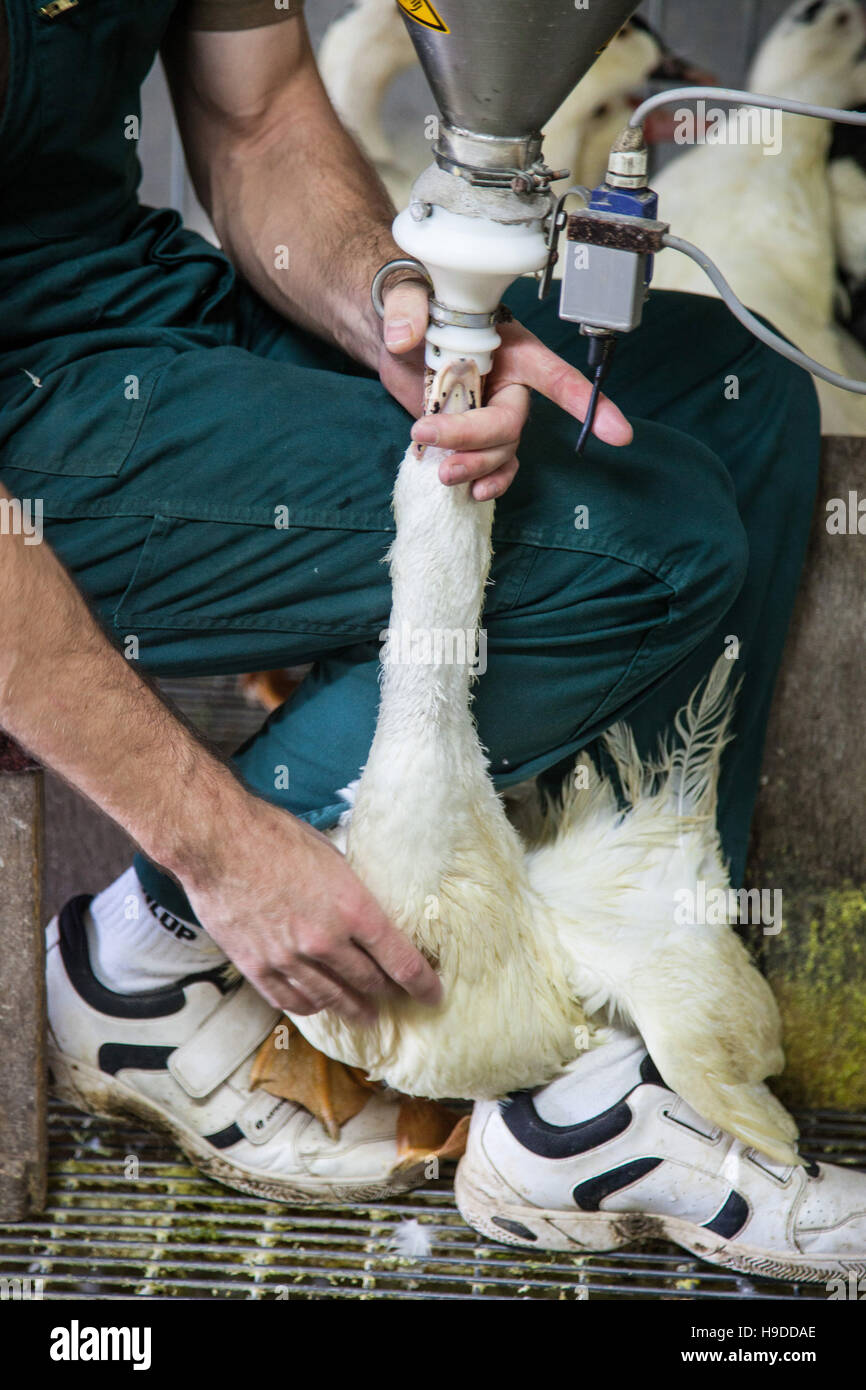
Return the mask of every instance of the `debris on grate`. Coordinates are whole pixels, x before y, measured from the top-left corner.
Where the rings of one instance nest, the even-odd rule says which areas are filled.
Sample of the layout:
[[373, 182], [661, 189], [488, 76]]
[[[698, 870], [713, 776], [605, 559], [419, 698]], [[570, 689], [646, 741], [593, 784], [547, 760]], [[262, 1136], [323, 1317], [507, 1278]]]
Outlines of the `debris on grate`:
[[[477, 1235], [458, 1216], [449, 1181], [440, 1178], [401, 1198], [367, 1205], [288, 1205], [248, 1197], [217, 1185], [189, 1167], [168, 1142], [155, 1134], [86, 1116], [54, 1102], [49, 1111], [50, 1152], [49, 1206], [42, 1219], [0, 1226], [0, 1277], [41, 1280], [44, 1299], [217, 1298], [244, 1300], [346, 1298], [375, 1299], [512, 1299], [813, 1300], [825, 1297], [822, 1287], [744, 1277], [703, 1263], [657, 1241], [626, 1252], [582, 1256], [498, 1246]], [[799, 1117], [808, 1156], [866, 1166], [866, 1116], [813, 1111]]]

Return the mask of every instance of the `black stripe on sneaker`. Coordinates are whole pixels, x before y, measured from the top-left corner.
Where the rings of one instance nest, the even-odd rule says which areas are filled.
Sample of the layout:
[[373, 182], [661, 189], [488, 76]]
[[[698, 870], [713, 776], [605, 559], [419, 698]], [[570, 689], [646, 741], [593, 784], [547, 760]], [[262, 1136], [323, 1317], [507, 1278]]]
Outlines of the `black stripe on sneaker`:
[[163, 1070], [167, 1068], [168, 1060], [175, 1049], [174, 1046], [119, 1043], [106, 1043], [99, 1048], [98, 1063], [101, 1070], [112, 1075], [125, 1068], [132, 1068], [149, 1071]]
[[167, 986], [128, 994], [117, 993], [104, 986], [93, 973], [89, 955], [84, 915], [92, 900], [92, 895], [79, 895], [68, 902], [61, 912], [59, 920], [59, 944], [64, 965], [71, 983], [83, 1000], [99, 1012], [111, 1017], [133, 1019], [145, 1019], [164, 1017], [180, 1012], [185, 1004], [184, 988], [192, 983], [205, 982], [213, 984], [224, 996], [236, 988], [237, 980], [226, 981], [224, 965], [190, 974]]
[[246, 1137], [237, 1124], [233, 1123], [224, 1129], [209, 1135], [202, 1136], [204, 1140], [219, 1149], [228, 1148]]
[[492, 1216], [492, 1222], [504, 1230], [522, 1239], [533, 1242], [537, 1242], [537, 1235], [524, 1225], [512, 1219], [498, 1216]]
[[704, 1228], [725, 1238], [729, 1239], [737, 1235], [742, 1229], [748, 1219], [750, 1210], [747, 1202], [740, 1194], [732, 1190], [725, 1202], [717, 1214], [710, 1222], [704, 1223]]
[[573, 1190], [573, 1199], [580, 1209], [587, 1212], [599, 1210], [601, 1202], [607, 1197], [633, 1184], [660, 1165], [663, 1160], [659, 1158], [644, 1158], [635, 1160], [600, 1174], [593, 1178], [577, 1185]]
[[641, 1081], [645, 1084], [651, 1084], [666, 1089], [670, 1089], [662, 1077], [649, 1054], [647, 1054], [642, 1061], [640, 1068], [640, 1073]]
[[558, 1126], [548, 1123], [537, 1114], [530, 1092], [521, 1092], [500, 1102], [500, 1110], [504, 1123], [514, 1137], [523, 1147], [540, 1156], [553, 1159], [567, 1158], [584, 1153], [619, 1136], [627, 1130], [632, 1120], [632, 1111], [624, 1100], [598, 1115], [570, 1126]]

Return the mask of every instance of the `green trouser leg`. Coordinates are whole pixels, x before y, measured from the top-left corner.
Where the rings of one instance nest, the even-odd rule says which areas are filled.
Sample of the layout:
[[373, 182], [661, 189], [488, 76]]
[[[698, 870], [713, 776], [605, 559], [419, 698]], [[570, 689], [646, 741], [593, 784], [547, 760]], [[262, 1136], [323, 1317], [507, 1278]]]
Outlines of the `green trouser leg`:
[[[582, 462], [572, 454], [578, 426], [544, 400], [535, 400], [521, 448], [522, 471], [497, 513], [493, 586], [485, 611], [488, 669], [477, 688], [475, 713], [499, 788], [552, 768], [592, 741], [613, 721], [627, 714], [647, 752], [721, 652], [736, 638], [743, 684], [721, 789], [720, 824], [735, 883], [742, 875], [768, 709], [804, 553], [818, 461], [818, 419], [814, 392], [808, 377], [754, 342], [716, 301], [659, 294], [649, 304], [644, 328], [621, 343], [608, 390], [635, 422], [635, 442], [625, 451], [592, 444]], [[318, 641], [318, 665], [296, 695], [236, 757], [238, 769], [253, 789], [319, 826], [333, 825], [343, 806], [335, 792], [359, 775], [372, 737], [378, 698], [378, 628], [351, 644]], [[572, 326], [559, 323], [551, 306], [534, 304], [530, 285], [518, 285], [508, 298], [520, 317], [564, 357], [582, 366], [585, 348]], [[139, 860], [144, 887], [181, 916], [191, 909], [172, 881]], [[207, 645], [214, 670], [221, 668], [217, 633]], [[263, 647], [252, 630], [245, 635], [250, 658]], [[349, 594], [360, 577], [346, 570]], [[201, 633], [190, 639], [201, 653]]]
[[[820, 424], [817, 397], [811, 379], [750, 337], [715, 299], [705, 307], [709, 348], [695, 348], [693, 296], [668, 293], [652, 296], [645, 320], [649, 325], [663, 311], [669, 351], [655, 357], [643, 352], [639, 332], [621, 339], [606, 391], [629, 414], [663, 421], [707, 443], [729, 470], [748, 543], [749, 561], [745, 584], [719, 629], [693, 651], [659, 691], [629, 715], [639, 746], [646, 755], [655, 749], [659, 735], [705, 674], [722, 648], [739, 651], [737, 675], [744, 682], [734, 722], [734, 741], [725, 751], [720, 782], [719, 827], [735, 885], [742, 882], [771, 701], [807, 545], [820, 461]], [[565, 324], [544, 333], [547, 343], [571, 362], [584, 365]], [[518, 309], [522, 320], [539, 332], [532, 305], [522, 298]], [[548, 323], [541, 305], [537, 316]]]

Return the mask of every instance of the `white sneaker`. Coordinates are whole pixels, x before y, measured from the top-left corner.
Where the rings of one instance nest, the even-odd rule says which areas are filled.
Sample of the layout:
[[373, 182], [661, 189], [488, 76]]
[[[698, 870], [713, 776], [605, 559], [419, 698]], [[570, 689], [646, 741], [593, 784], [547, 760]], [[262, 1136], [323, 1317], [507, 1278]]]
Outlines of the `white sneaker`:
[[280, 1200], [370, 1200], [407, 1190], [423, 1179], [423, 1165], [404, 1166], [397, 1155], [398, 1099], [373, 1092], [361, 1112], [343, 1124], [338, 1140], [331, 1139], [319, 1121], [303, 1107], [248, 1085], [255, 1054], [281, 1015], [245, 981], [239, 981], [221, 966], [189, 975], [168, 986], [132, 994], [116, 993], [102, 984], [91, 969], [86, 924], [89, 896], [73, 898], [47, 928], [48, 1054], [54, 1092], [80, 1109], [102, 1116], [131, 1118], [170, 1134], [190, 1160], [212, 1178], [254, 1195]]
[[585, 1115], [586, 1062], [592, 1070], [592, 1052], [567, 1074], [537, 1092], [523, 1092], [500, 1102], [477, 1102], [455, 1184], [458, 1207], [466, 1222], [484, 1235], [511, 1245], [583, 1252], [609, 1251], [646, 1238], [672, 1241], [704, 1260], [751, 1273], [799, 1281], [822, 1282], [851, 1271], [866, 1276], [866, 1173], [825, 1164], [782, 1167], [707, 1123], [664, 1084], [648, 1055], [639, 1050], [604, 1072], [610, 1106], [576, 1123], [567, 1123], [568, 1112]]

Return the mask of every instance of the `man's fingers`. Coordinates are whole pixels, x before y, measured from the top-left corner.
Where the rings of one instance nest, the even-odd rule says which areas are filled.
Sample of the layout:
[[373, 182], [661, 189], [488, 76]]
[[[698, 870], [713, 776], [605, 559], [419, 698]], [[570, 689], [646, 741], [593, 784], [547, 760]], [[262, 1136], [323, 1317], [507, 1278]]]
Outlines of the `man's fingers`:
[[423, 340], [428, 321], [429, 301], [427, 288], [418, 280], [403, 280], [384, 292], [383, 298], [385, 311], [383, 333], [386, 346], [391, 353], [404, 353], [415, 347]]
[[447, 485], [453, 485], [486, 477], [511, 463], [516, 450], [513, 442], [496, 449], [477, 451], [473, 453], [458, 453], [449, 454], [439, 467], [439, 480]]
[[420, 952], [383, 916], [377, 916], [355, 934], [358, 942], [380, 966], [384, 973], [412, 997], [422, 1002], [433, 1005], [440, 1001], [442, 992], [441, 982], [435, 972]]
[[324, 965], [330, 974], [348, 985], [360, 996], [370, 996], [373, 1002], [376, 997], [396, 993], [396, 986], [364, 949], [351, 942], [338, 944], [318, 957], [315, 963]]
[[312, 1006], [307, 1012], [316, 1012], [327, 1009], [335, 1012], [351, 1023], [370, 1023], [375, 1020], [376, 1014], [375, 1006], [368, 1000], [362, 998], [323, 966], [297, 957], [286, 972], [286, 978], [289, 986], [305, 996]]
[[472, 485], [471, 494], [475, 501], [484, 501], [499, 497], [507, 490], [514, 478], [519, 467], [519, 460], [513, 454], [508, 462]]
[[285, 977], [270, 971], [258, 976], [249, 978], [259, 993], [273, 1006], [289, 1013], [306, 1016], [318, 1011], [305, 994], [287, 983]]
[[495, 403], [476, 409], [457, 414], [425, 415], [412, 426], [411, 434], [414, 442], [451, 450], [472, 451], [495, 448], [510, 444], [515, 448], [527, 415], [528, 393], [522, 387], [512, 386], [498, 392]]
[[[520, 324], [512, 323], [500, 327], [503, 345], [499, 352], [494, 370], [494, 381], [519, 382], [538, 391], [578, 420], [585, 419], [592, 388], [591, 384], [581, 372], [566, 363]], [[606, 396], [600, 395], [593, 431], [598, 438], [609, 444], [618, 446], [630, 443], [633, 436], [632, 428], [624, 415]]]

